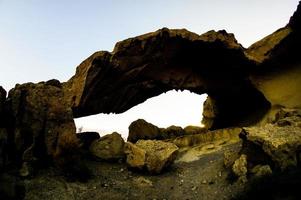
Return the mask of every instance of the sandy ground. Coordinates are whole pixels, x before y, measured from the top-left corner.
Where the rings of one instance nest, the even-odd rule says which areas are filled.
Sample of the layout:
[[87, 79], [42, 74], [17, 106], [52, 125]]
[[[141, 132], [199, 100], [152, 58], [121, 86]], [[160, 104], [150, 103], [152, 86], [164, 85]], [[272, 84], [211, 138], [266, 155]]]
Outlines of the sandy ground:
[[244, 189], [244, 185], [229, 182], [229, 171], [223, 167], [223, 153], [230, 149], [238, 151], [242, 145], [238, 142], [218, 147], [213, 152], [212, 145], [208, 147], [210, 151], [204, 154], [199, 152], [207, 149], [206, 146], [198, 147], [199, 151], [192, 147], [192, 152], [186, 150], [181, 152], [178, 159], [172, 166], [163, 173], [159, 175], [150, 175], [139, 172], [129, 171], [124, 163], [112, 163], [87, 160], [87, 164], [93, 173], [93, 177], [85, 183], [77, 182], [69, 182], [54, 169], [41, 170], [33, 179], [25, 180], [26, 190], [26, 200], [39, 200], [43, 199], [52, 200], [79, 200], [102, 199], [114, 200], [120, 199], [139, 200], [144, 199], [157, 200], [170, 199], [174, 200], [215, 199], [230, 199], [240, 193]]

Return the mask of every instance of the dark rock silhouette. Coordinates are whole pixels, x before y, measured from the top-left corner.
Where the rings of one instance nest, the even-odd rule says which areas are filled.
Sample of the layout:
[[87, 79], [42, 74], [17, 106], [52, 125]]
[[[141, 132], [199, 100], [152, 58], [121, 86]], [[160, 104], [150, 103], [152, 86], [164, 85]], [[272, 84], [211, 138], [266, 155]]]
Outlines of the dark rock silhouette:
[[[75, 133], [75, 126], [71, 109], [67, 103], [60, 83], [55, 80], [47, 82], [42, 82], [37, 84], [29, 83], [17, 86], [9, 92], [7, 102], [7, 107], [11, 116], [11, 123], [12, 127], [9, 127], [9, 133], [12, 137], [10, 143], [12, 151], [11, 153], [12, 159], [19, 165], [23, 163], [30, 165], [39, 162], [44, 163], [45, 161], [54, 160], [57, 164], [62, 165], [76, 155], [77, 148], [79, 147], [79, 143]], [[73, 150], [75, 155], [71, 155]], [[68, 151], [70, 155], [65, 155]]]
[[[155, 32], [128, 39], [117, 43], [112, 53], [103, 51], [95, 53], [78, 66], [76, 74], [63, 86], [68, 95], [75, 117], [79, 117], [97, 113], [121, 113], [149, 98], [172, 89], [187, 90], [200, 94], [207, 93], [216, 103], [217, 114], [211, 128], [217, 128], [238, 125], [248, 125], [259, 119], [270, 106], [264, 97], [252, 84], [248, 77], [255, 66], [255, 62], [249, 59], [244, 53], [244, 49], [236, 40], [233, 34], [229, 34], [225, 31], [210, 31], [200, 36], [184, 29], [178, 30], [171, 30], [164, 28]], [[252, 121], [249, 116], [254, 116], [258, 111], [262, 112]]]

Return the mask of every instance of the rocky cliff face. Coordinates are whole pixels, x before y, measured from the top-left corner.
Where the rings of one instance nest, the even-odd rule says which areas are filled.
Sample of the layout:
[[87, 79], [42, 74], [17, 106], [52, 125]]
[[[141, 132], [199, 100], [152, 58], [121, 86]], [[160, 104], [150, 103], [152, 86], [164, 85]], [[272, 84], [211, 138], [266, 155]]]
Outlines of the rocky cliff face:
[[[61, 164], [63, 164], [62, 158], [68, 160], [73, 155], [63, 155], [67, 148], [71, 154], [71, 148], [78, 148], [77, 139], [75, 133], [75, 126], [71, 108], [67, 105], [60, 82], [55, 80], [36, 84], [30, 83], [17, 86], [9, 92], [7, 103], [10, 116], [10, 122], [9, 127], [10, 136], [9, 140], [11, 150], [10, 155], [17, 164], [34, 164], [37, 162], [46, 161], [53, 158]], [[27, 175], [29, 172], [25, 172]], [[28, 168], [28, 166], [23, 167]]]
[[259, 66], [251, 76], [252, 81], [256, 86], [264, 95], [269, 102], [274, 106], [278, 105], [291, 108], [301, 108], [301, 96], [300, 92], [301, 78], [301, 55], [300, 51], [301, 41], [300, 33], [301, 21], [300, 19], [301, 7], [299, 3], [298, 9], [291, 18], [287, 26], [278, 30], [270, 35], [259, 41], [247, 49], [246, 53], [260, 63]]
[[65, 90], [68, 95], [75, 117], [79, 117], [99, 113], [121, 113], [149, 98], [172, 89], [187, 90], [200, 94], [207, 93], [216, 103], [216, 108], [219, 114], [211, 124], [211, 127], [225, 127], [240, 124], [248, 124], [250, 115], [254, 115], [257, 111], [269, 108], [269, 104], [260, 92], [254, 88], [248, 79], [248, 75], [255, 65], [255, 62], [251, 60], [245, 55], [244, 50], [232, 35], [224, 31], [210, 31], [200, 36], [186, 30], [170, 30], [165, 28], [155, 32], [122, 41], [116, 44], [113, 52], [97, 52], [78, 66], [76, 74], [64, 86]]

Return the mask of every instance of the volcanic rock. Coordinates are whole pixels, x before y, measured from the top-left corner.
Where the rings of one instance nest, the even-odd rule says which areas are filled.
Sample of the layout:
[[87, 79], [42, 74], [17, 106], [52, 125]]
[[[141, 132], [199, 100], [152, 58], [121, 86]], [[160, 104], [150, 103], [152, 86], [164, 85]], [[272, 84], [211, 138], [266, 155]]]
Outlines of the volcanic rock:
[[263, 177], [272, 175], [272, 171], [269, 165], [256, 165], [251, 171], [251, 172], [254, 176], [256, 178], [261, 178]]
[[300, 49], [301, 43], [300, 31], [301, 23], [300, 17], [301, 13], [301, 3], [299, 3], [297, 10], [291, 18], [289, 24], [250, 46], [246, 51], [246, 54], [258, 62], [258, 67], [254, 68], [254, 72], [250, 77], [253, 83], [264, 95], [266, 99], [270, 102], [272, 106], [281, 106], [289, 108], [301, 108], [301, 96], [300, 92], [301, 78], [301, 53]]
[[[262, 150], [274, 163], [275, 167], [283, 171], [292, 167], [296, 167], [298, 163], [298, 154], [301, 148], [301, 127], [287, 126], [281, 127], [270, 124], [260, 127], [255, 127], [245, 128], [241, 135], [245, 143], [249, 143], [253, 144], [254, 148], [258, 148]], [[247, 146], [251, 145], [244, 145]]]
[[242, 177], [246, 178], [248, 170], [247, 167], [247, 156], [243, 154], [234, 162], [234, 163], [232, 167], [232, 170], [235, 175], [239, 178]]
[[[209, 31], [201, 36], [183, 29], [172, 30], [164, 28], [157, 31], [118, 42], [112, 52], [96, 52], [77, 67], [76, 73], [64, 86], [70, 105], [73, 109], [75, 117], [80, 117], [98, 113], [121, 113], [151, 97], [155, 96], [173, 89], [182, 90], [186, 89], [199, 94], [207, 93], [213, 100], [218, 111], [218, 115], [211, 124], [211, 128], [222, 128], [231, 126], [248, 125], [257, 122], [263, 116], [270, 106], [263, 95], [252, 84], [248, 77], [256, 63], [245, 55], [244, 49], [236, 40], [233, 34], [229, 34], [225, 31]], [[254, 120], [249, 120], [251, 115]]]
[[129, 134], [127, 140], [127, 141], [132, 142], [134, 143], [140, 139], [158, 139], [160, 136], [160, 129], [156, 126], [150, 123], [149, 123], [142, 119], [138, 119], [130, 124], [129, 129]]
[[194, 126], [186, 126], [184, 129], [185, 135], [192, 135], [205, 133], [207, 130], [208, 129], [202, 128], [204, 127]]
[[12, 129], [14, 152], [14, 158], [17, 163], [23, 163], [21, 162], [32, 163], [38, 161], [44, 161], [50, 158], [54, 158], [58, 165], [63, 165], [67, 162], [71, 161], [75, 162], [76, 153], [75, 152], [79, 145], [78, 140], [75, 134], [75, 126], [71, 109], [68, 105], [61, 86], [58, 81], [53, 80], [48, 82], [42, 82], [37, 84], [29, 83], [21, 85], [16, 85], [16, 87], [10, 91], [7, 99], [9, 112], [13, 120], [13, 125]]
[[166, 128], [161, 128], [160, 131], [160, 137], [159, 135], [158, 139], [168, 139], [177, 137], [185, 135], [185, 132], [183, 128], [179, 126], [175, 126], [173, 125], [171, 126], [170, 126]]
[[141, 169], [146, 168], [150, 173], [157, 174], [162, 172], [162, 170], [166, 168], [172, 164], [176, 158], [178, 152], [178, 148], [174, 144], [166, 142], [161, 141], [149, 140], [140, 140], [135, 144], [127, 142], [125, 148], [125, 152], [127, 156], [127, 164], [132, 168], [136, 168]]
[[145, 166], [146, 155], [146, 151], [143, 149], [138, 147], [134, 144], [130, 142], [126, 142], [125, 145], [125, 149], [124, 151], [127, 157], [127, 159], [126, 161], [129, 166], [129, 167], [138, 169], [142, 170]]
[[219, 129], [212, 131], [205, 132], [205, 133], [190, 135], [181, 136], [174, 139], [168, 140], [173, 143], [180, 148], [181, 147], [186, 147], [193, 146], [201, 144], [220, 140], [221, 141], [226, 141], [233, 140], [238, 141], [239, 139], [239, 133], [240, 135], [242, 129], [240, 128], [227, 128], [223, 129]]
[[243, 140], [243, 145], [242, 152], [248, 155], [248, 158], [253, 165], [259, 164], [264, 165], [269, 164], [273, 169], [284, 171], [288, 169], [297, 167], [300, 163], [300, 159], [299, 158], [301, 150], [301, 114], [300, 110], [288, 109], [282, 108], [275, 115], [273, 122], [262, 126], [254, 127], [244, 128], [240, 136]]
[[97, 140], [96, 140], [91, 144], [90, 148], [90, 152], [95, 156], [100, 159], [111, 161], [112, 160], [116, 160], [124, 158], [125, 154], [124, 153], [124, 141], [120, 134], [119, 134], [115, 132], [114, 133], [106, 135]]

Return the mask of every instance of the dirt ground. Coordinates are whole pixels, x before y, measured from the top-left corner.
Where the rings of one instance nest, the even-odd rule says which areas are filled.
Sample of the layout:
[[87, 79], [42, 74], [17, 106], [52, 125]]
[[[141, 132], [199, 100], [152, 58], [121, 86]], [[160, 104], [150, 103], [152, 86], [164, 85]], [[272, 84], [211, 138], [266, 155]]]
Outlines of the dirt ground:
[[[85, 183], [68, 181], [55, 170], [53, 169], [42, 170], [32, 179], [25, 180], [26, 190], [25, 200], [39, 200], [43, 199], [52, 200], [81, 200], [100, 199], [117, 200], [121, 199], [138, 200], [144, 199], [157, 200], [171, 200], [218, 199], [231, 199], [245, 189], [243, 184], [233, 183], [229, 180], [229, 172], [223, 166], [223, 153], [230, 149], [239, 151], [241, 143], [237, 142], [217, 148], [215, 152], [212, 148], [206, 148], [212, 150], [205, 154], [199, 153], [196, 159], [182, 159], [188, 156], [191, 158], [191, 153], [186, 150], [181, 152], [178, 159], [172, 166], [163, 173], [159, 175], [149, 175], [144, 173], [131, 171], [127, 169], [125, 163], [112, 163], [87, 160], [87, 164], [93, 174], [92, 178]], [[197, 148], [202, 150], [205, 146]]]

